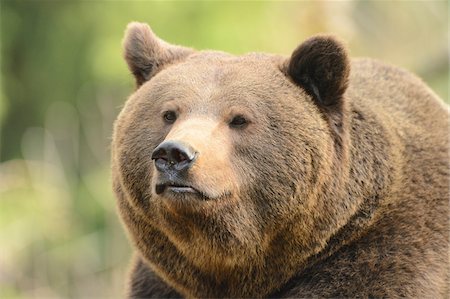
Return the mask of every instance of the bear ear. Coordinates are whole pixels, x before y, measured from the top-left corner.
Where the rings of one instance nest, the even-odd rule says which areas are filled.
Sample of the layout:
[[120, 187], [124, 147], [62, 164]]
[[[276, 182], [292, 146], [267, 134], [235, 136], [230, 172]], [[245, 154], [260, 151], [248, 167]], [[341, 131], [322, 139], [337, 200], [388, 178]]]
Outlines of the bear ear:
[[138, 87], [155, 75], [157, 71], [166, 65], [184, 59], [194, 51], [191, 49], [179, 46], [171, 45], [160, 39], [154, 34], [149, 26], [144, 23], [133, 22], [128, 24], [123, 42], [124, 56], [130, 70], [134, 75]]
[[315, 36], [300, 44], [292, 55], [288, 62], [288, 68], [287, 72], [294, 82], [304, 88], [306, 92], [312, 96], [316, 102], [323, 106], [329, 106], [340, 103], [347, 87], [350, 68], [348, 57], [344, 46], [332, 36]]

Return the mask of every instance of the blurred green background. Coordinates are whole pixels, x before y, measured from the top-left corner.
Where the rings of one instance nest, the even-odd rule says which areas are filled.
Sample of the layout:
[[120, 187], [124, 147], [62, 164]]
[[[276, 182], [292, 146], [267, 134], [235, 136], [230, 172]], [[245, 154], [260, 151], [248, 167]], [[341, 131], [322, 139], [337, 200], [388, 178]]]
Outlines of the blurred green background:
[[202, 49], [211, 48], [239, 54], [251, 51], [273, 52], [288, 55], [304, 39], [318, 32], [334, 33], [347, 42], [352, 56], [370, 56], [401, 66], [417, 73], [446, 101], [448, 101], [448, 1], [356, 2], [172, 2], [106, 1], [1, 1], [0, 178], [0, 298], [121, 298], [131, 250], [115, 210], [115, 201], [110, 187], [109, 148], [112, 124], [127, 96], [134, 89], [134, 83], [122, 58], [121, 39], [127, 23], [134, 20], [148, 22], [159, 36], [170, 42]]

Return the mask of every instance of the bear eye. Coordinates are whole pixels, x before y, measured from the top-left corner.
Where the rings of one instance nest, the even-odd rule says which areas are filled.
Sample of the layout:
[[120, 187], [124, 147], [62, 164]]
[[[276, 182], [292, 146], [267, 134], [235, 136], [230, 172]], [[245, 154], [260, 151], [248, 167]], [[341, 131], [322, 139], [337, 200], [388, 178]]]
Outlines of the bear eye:
[[165, 122], [170, 124], [174, 123], [177, 117], [175, 112], [173, 111], [166, 111], [165, 113], [164, 111], [163, 117]]
[[242, 115], [238, 115], [234, 117], [233, 118], [230, 123], [229, 122], [230, 127], [237, 128], [242, 128], [248, 124], [248, 122]]

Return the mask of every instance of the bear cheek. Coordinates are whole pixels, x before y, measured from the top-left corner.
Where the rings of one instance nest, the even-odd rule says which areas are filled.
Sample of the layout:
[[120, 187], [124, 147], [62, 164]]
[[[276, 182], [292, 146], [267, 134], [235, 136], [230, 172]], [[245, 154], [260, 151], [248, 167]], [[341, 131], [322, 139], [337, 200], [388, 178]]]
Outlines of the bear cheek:
[[[123, 110], [127, 109], [128, 114], [121, 113], [115, 125], [115, 130], [113, 138], [113, 146], [114, 150], [113, 159], [113, 167], [117, 169], [118, 180], [122, 186], [123, 191], [127, 194], [126, 199], [131, 202], [133, 206], [144, 211], [147, 218], [151, 219], [155, 218], [154, 215], [149, 215], [149, 213], [154, 213], [154, 209], [150, 209], [152, 193], [152, 188], [151, 181], [154, 175], [153, 166], [151, 155], [152, 150], [163, 137], [159, 130], [155, 129], [150, 119], [144, 117], [143, 113], [130, 108], [131, 104]], [[129, 115], [136, 119], [143, 119], [140, 122], [131, 121]], [[157, 144], [152, 144], [148, 141], [150, 140]]]

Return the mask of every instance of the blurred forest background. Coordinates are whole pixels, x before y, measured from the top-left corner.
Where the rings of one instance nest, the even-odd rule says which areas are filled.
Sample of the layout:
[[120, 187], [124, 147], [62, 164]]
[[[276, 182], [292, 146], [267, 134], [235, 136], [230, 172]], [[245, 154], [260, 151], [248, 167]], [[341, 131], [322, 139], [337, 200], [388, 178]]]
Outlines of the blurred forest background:
[[135, 20], [149, 23], [159, 36], [170, 42], [202, 49], [219, 49], [237, 54], [253, 51], [273, 52], [288, 55], [303, 39], [320, 32], [336, 34], [347, 43], [352, 56], [370, 56], [401, 66], [417, 73], [446, 101], [448, 101], [448, 1], [274, 2], [175, 2], [108, 1], [13, 1], [2, 0], [0, 5], [1, 19], [0, 160], [0, 298], [122, 298], [131, 250], [115, 210], [115, 202], [110, 185], [109, 146], [113, 121], [135, 84], [122, 58], [121, 40], [127, 23]]

